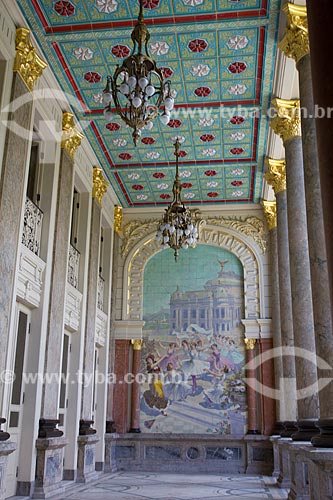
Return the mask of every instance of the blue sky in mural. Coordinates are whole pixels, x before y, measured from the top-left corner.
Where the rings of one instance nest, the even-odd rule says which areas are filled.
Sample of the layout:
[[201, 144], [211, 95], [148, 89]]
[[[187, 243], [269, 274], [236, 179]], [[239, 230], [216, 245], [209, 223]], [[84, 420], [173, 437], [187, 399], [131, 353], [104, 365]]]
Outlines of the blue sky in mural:
[[159, 253], [149, 260], [144, 270], [143, 316], [151, 314], [160, 311], [162, 308], [169, 309], [170, 294], [177, 290], [177, 284], [182, 291], [198, 290], [202, 290], [205, 284], [208, 280], [216, 278], [221, 268], [217, 260], [228, 261], [225, 267], [225, 271], [233, 271], [238, 275], [243, 277], [243, 268], [238, 258], [231, 253], [224, 249], [212, 246], [205, 245], [201, 245], [195, 248], [180, 252], [178, 263], [175, 262], [172, 250], [165, 250]]

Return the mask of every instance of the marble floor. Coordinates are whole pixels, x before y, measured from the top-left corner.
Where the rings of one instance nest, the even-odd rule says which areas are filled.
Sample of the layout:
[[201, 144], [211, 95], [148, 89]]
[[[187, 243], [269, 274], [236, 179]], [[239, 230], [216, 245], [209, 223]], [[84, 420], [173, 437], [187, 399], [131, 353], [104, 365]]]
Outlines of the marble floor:
[[234, 475], [199, 474], [197, 475], [166, 473], [154, 473], [120, 472], [103, 476], [93, 484], [83, 486], [68, 495], [54, 498], [54, 500], [200, 500], [215, 500], [223, 498], [229, 498], [241, 500], [252, 499], [287, 499], [287, 490], [283, 490], [277, 487], [273, 478], [260, 476]]

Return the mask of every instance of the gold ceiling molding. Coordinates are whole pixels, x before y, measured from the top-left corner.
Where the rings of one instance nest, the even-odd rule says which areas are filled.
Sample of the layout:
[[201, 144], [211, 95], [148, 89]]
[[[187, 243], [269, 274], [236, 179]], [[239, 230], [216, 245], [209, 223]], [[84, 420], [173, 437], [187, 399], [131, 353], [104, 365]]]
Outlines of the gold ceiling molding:
[[100, 205], [102, 204], [103, 197], [106, 192], [107, 192], [107, 188], [110, 184], [105, 180], [102, 169], [98, 167], [94, 167], [93, 170], [93, 182], [92, 197], [97, 200]]
[[301, 121], [300, 102], [298, 99], [290, 100], [285, 100], [277, 98], [272, 101], [272, 105], [276, 108], [277, 116], [270, 122], [270, 126], [276, 134], [280, 136], [284, 143], [289, 140], [295, 137], [301, 137]]
[[264, 161], [268, 167], [268, 171], [264, 175], [265, 180], [273, 187], [275, 194], [279, 193], [286, 190], [286, 163], [284, 159], [280, 160], [270, 159], [272, 158], [268, 158]]
[[64, 112], [63, 114], [62, 129], [63, 133], [62, 138], [61, 148], [68, 152], [72, 160], [74, 159], [74, 155], [76, 150], [80, 145], [84, 136], [76, 127], [74, 121], [74, 115], [68, 112]]
[[120, 235], [122, 227], [123, 215], [123, 210], [121, 206], [115, 205], [114, 208], [114, 231], [119, 235]]
[[276, 228], [277, 226], [276, 205], [276, 201], [270, 201], [262, 200], [261, 203], [266, 220], [269, 231]]
[[[218, 217], [205, 219], [198, 210], [191, 212], [194, 217], [194, 223], [199, 224], [199, 235], [198, 242], [200, 244], [202, 228], [208, 225], [217, 226], [222, 229], [227, 228], [243, 234], [253, 239], [259, 246], [263, 253], [266, 251], [266, 238], [264, 222], [260, 219], [256, 217], [248, 217], [244, 218], [240, 217]], [[155, 232], [159, 222], [158, 218], [153, 220], [143, 221], [138, 221], [138, 220], [127, 223], [123, 229], [124, 240], [121, 250], [122, 256], [125, 257], [134, 246], [141, 240], [153, 232]]]
[[30, 40], [30, 29], [20, 27], [16, 31], [16, 54], [13, 71], [19, 73], [30, 91], [31, 92], [33, 91], [35, 82], [42, 74], [43, 70], [47, 67], [47, 63], [39, 57]]
[[301, 6], [289, 3], [285, 3], [282, 9], [287, 15], [287, 26], [285, 35], [279, 44], [279, 48], [284, 52], [287, 57], [293, 58], [296, 62], [296, 64], [304, 57], [310, 54], [309, 37], [308, 29], [307, 10], [306, 6]]

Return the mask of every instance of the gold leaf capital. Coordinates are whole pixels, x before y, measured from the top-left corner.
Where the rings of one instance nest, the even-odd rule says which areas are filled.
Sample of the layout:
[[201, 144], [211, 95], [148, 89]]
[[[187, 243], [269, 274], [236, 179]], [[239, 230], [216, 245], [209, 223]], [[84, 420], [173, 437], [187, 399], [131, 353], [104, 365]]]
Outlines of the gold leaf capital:
[[134, 351], [140, 351], [142, 350], [143, 340], [141, 339], [132, 339], [131, 342], [132, 346]]
[[296, 64], [304, 57], [310, 54], [309, 37], [308, 28], [307, 11], [306, 6], [301, 6], [289, 3], [286, 3], [281, 9], [287, 14], [287, 26], [285, 35], [278, 47], [284, 52], [287, 57], [293, 58], [296, 62]]
[[246, 350], [253, 350], [255, 349], [256, 339], [250, 338], [245, 337], [244, 341]]
[[98, 167], [94, 167], [93, 170], [93, 184], [92, 197], [97, 200], [101, 206], [103, 197], [107, 190], [107, 188], [109, 184], [105, 179], [103, 175], [103, 171], [102, 169]]
[[64, 112], [63, 114], [62, 129], [63, 133], [61, 147], [67, 151], [72, 159], [74, 159], [74, 155], [76, 150], [80, 145], [84, 136], [83, 134], [79, 132], [75, 125], [74, 120], [74, 115], [68, 112]]
[[300, 102], [298, 99], [292, 100], [285, 100], [277, 98], [272, 101], [273, 106], [276, 108], [277, 116], [270, 122], [270, 126], [276, 134], [280, 136], [284, 143], [289, 140], [295, 137], [301, 137], [301, 123], [300, 114], [301, 116], [300, 107]]
[[276, 206], [276, 201], [270, 201], [262, 200], [261, 205], [262, 205], [267, 224], [269, 230], [271, 230], [277, 227]]
[[115, 232], [119, 235], [121, 233], [123, 216], [123, 211], [121, 206], [115, 205], [114, 208], [114, 228]]
[[42, 74], [43, 70], [47, 67], [47, 63], [39, 57], [30, 40], [30, 29], [20, 27], [16, 31], [16, 54], [13, 71], [19, 73], [30, 91], [31, 92], [33, 91], [35, 82]]
[[279, 193], [286, 190], [286, 164], [285, 160], [278, 160], [267, 158], [265, 162], [268, 168], [268, 169], [264, 176], [268, 184], [269, 184], [273, 187], [275, 194]]

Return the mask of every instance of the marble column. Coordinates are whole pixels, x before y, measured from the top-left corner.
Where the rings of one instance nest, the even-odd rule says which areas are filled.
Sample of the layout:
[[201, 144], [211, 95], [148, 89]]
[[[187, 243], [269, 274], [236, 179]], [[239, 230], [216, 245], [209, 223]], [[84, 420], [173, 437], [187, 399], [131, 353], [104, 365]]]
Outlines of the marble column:
[[[272, 435], [275, 428], [276, 420], [276, 407], [274, 395], [275, 391], [274, 366], [274, 359], [270, 356], [273, 348], [273, 339], [271, 336], [271, 325], [272, 321], [269, 319], [257, 319], [260, 328], [259, 351], [261, 357], [260, 370], [260, 380], [262, 385], [267, 389], [261, 392], [261, 433], [265, 436]], [[271, 397], [270, 391], [273, 391], [273, 397]]]
[[[23, 102], [15, 111], [10, 113], [8, 117], [8, 128], [6, 134], [0, 184], [0, 274], [1, 278], [0, 297], [0, 370], [5, 370], [13, 301], [14, 293], [17, 256], [20, 243], [22, 222], [24, 209], [27, 174], [27, 165], [30, 147], [30, 139], [32, 128], [32, 121], [33, 99], [31, 93], [34, 87], [34, 83], [41, 75], [46, 65], [38, 56], [30, 41], [30, 30], [23, 28], [18, 28], [16, 34], [16, 56], [14, 64], [14, 73], [11, 92], [11, 103], [19, 99]], [[3, 402], [4, 384], [0, 384], [0, 404]]]
[[[309, 253], [307, 231], [306, 205], [305, 196], [302, 142], [300, 120], [300, 104], [298, 100], [287, 101], [276, 98], [273, 103], [279, 114], [270, 124], [275, 133], [281, 136], [285, 147], [286, 161], [286, 169], [289, 247], [294, 341], [297, 349], [296, 358], [297, 403], [298, 415], [297, 426], [299, 431], [292, 436], [294, 440], [307, 440], [318, 431], [314, 424], [318, 417], [318, 397], [317, 374], [315, 359], [315, 343]], [[310, 360], [305, 356], [313, 356]]]
[[[52, 280], [50, 292], [50, 301], [47, 330], [47, 337], [45, 357], [45, 374], [60, 374], [61, 369], [63, 338], [63, 331], [66, 294], [64, 292], [66, 288], [69, 245], [70, 241], [70, 230], [74, 180], [74, 154], [83, 137], [74, 124], [74, 116], [70, 113], [63, 113], [63, 132], [62, 149], [59, 173], [57, 203], [55, 225], [55, 236], [53, 245]], [[63, 433], [56, 428], [58, 412], [60, 377], [53, 376], [44, 386], [43, 391], [39, 438], [60, 437]]]
[[116, 381], [114, 387], [114, 415], [115, 428], [117, 433], [126, 433], [128, 430], [128, 405], [129, 387], [125, 380], [126, 374], [129, 373], [129, 364], [130, 342], [129, 340], [115, 340], [115, 375]]
[[[308, 31], [307, 11], [306, 7], [287, 3], [283, 8], [287, 15], [288, 22], [285, 36], [280, 45], [285, 54], [295, 60], [299, 74], [300, 100], [302, 110], [301, 121], [303, 148], [304, 171], [308, 232], [313, 310], [316, 348], [317, 355], [331, 367], [331, 382], [319, 389], [319, 397], [320, 419], [329, 419], [333, 417], [331, 402], [333, 398], [333, 342], [332, 323], [329, 292], [329, 281], [325, 241], [324, 217], [323, 213], [316, 131], [315, 109], [312, 80], [310, 51]], [[328, 372], [318, 363], [318, 380], [328, 377]], [[328, 445], [327, 440], [322, 446]]]
[[245, 375], [249, 382], [247, 384], [247, 411], [248, 417], [247, 428], [248, 426], [247, 434], [260, 434], [258, 417], [257, 402], [257, 394], [255, 385], [257, 378], [255, 363], [256, 353], [256, 338], [251, 338], [245, 337], [244, 343], [245, 341], [246, 365], [246, 371]]
[[132, 345], [132, 350], [133, 354], [132, 361], [132, 368], [133, 382], [131, 385], [132, 390], [131, 397], [131, 414], [130, 433], [137, 433], [141, 432], [140, 427], [140, 384], [138, 379], [138, 375], [140, 374], [141, 363], [141, 359], [142, 339], [136, 339], [131, 341]]
[[287, 206], [286, 177], [285, 160], [266, 159], [268, 169], [265, 175], [266, 181], [271, 184], [274, 190], [276, 198], [277, 230], [277, 244], [279, 287], [280, 313], [281, 341], [282, 353], [281, 351], [283, 377], [280, 380], [279, 388], [280, 394], [280, 418], [284, 425], [285, 429], [282, 433], [283, 437], [289, 437], [296, 429], [293, 423], [297, 418], [296, 379], [296, 374], [295, 359], [293, 353], [294, 344], [290, 271]]
[[102, 169], [95, 167], [93, 170], [93, 180], [90, 235], [88, 275], [88, 286], [86, 310], [86, 323], [84, 345], [83, 374], [88, 383], [84, 383], [82, 389], [82, 406], [79, 435], [85, 435], [92, 434], [96, 432], [91, 426], [94, 422], [92, 422], [94, 381], [95, 383], [94, 371], [98, 369], [95, 367], [96, 321], [99, 268], [101, 221], [102, 210], [101, 207], [103, 197], [107, 189], [108, 184], [103, 177]]
[[[263, 209], [269, 232], [269, 248], [271, 275], [272, 317], [273, 343], [273, 347], [278, 350], [282, 345], [281, 332], [281, 322], [280, 317], [281, 313], [280, 308], [279, 285], [278, 254], [277, 229], [276, 201], [267, 201], [263, 200], [262, 203]], [[274, 356], [275, 388], [279, 388], [281, 391], [280, 381], [283, 377], [283, 372], [282, 355]], [[280, 432], [281, 428], [281, 411], [279, 398], [276, 398], [275, 402], [276, 408], [276, 419], [277, 419], [275, 432]]]

